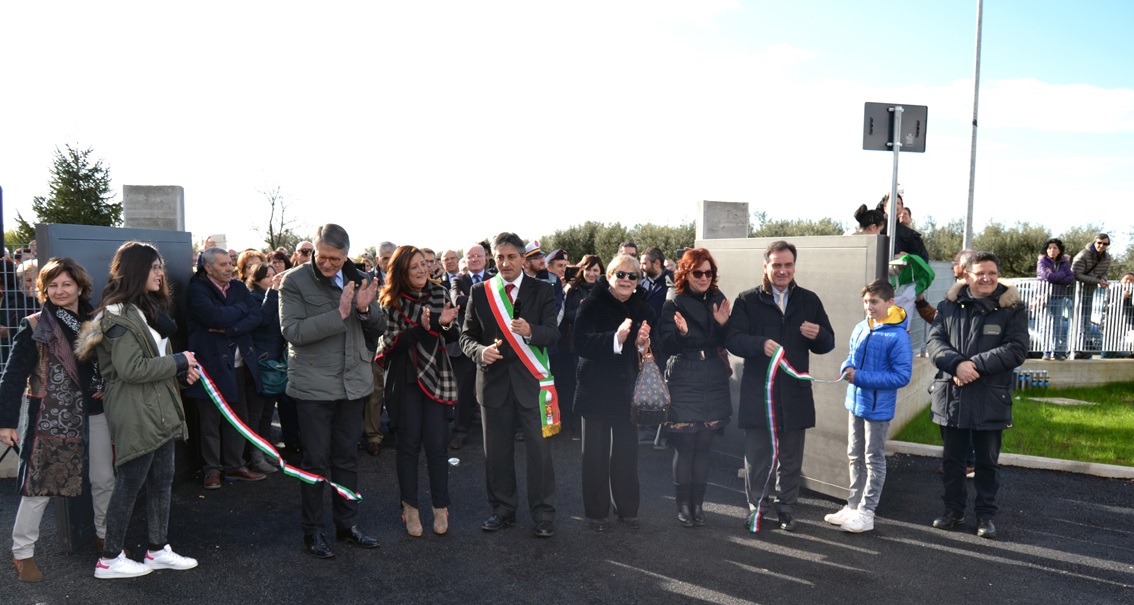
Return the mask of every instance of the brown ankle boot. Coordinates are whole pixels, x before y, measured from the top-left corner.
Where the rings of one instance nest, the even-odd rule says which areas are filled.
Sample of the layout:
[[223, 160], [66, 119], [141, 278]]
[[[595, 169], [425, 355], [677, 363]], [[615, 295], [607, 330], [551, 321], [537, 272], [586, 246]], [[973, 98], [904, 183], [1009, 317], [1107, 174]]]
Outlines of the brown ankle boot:
[[25, 559], [13, 559], [14, 564], [18, 572], [19, 581], [30, 582], [38, 582], [43, 580], [43, 576], [36, 563], [33, 556]]
[[449, 524], [449, 513], [447, 507], [445, 508], [433, 508], [434, 517], [433, 528], [434, 533], [438, 535], [443, 535], [447, 532]]
[[418, 509], [411, 506], [403, 501], [403, 510], [402, 519], [406, 524], [407, 533], [411, 536], [415, 537], [419, 537], [423, 535], [423, 528], [421, 523]]

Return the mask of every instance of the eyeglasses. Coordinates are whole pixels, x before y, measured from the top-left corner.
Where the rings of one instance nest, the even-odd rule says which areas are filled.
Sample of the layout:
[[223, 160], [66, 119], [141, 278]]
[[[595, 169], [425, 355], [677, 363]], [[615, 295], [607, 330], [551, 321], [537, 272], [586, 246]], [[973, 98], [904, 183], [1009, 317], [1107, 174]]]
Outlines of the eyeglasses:
[[158, 262], [151, 264], [152, 271], [160, 273], [164, 273], [165, 269], [165, 264]]
[[311, 255], [313, 251], [313, 249], [298, 249], [297, 252], [299, 254], [307, 256], [307, 255]]
[[635, 272], [616, 271], [614, 276], [618, 279], [628, 279], [631, 281], [637, 281], [640, 277], [639, 273]]
[[326, 256], [315, 254], [315, 261], [318, 263], [326, 262], [332, 264], [338, 264], [343, 262], [345, 260], [341, 257]]
[[698, 279], [705, 278], [712, 278], [716, 273], [712, 270], [693, 270], [690, 272], [693, 277]]
[[968, 272], [974, 279], [981, 280], [987, 279], [996, 280], [998, 276], [998, 272], [987, 272], [989, 273], [982, 272], [978, 273]]

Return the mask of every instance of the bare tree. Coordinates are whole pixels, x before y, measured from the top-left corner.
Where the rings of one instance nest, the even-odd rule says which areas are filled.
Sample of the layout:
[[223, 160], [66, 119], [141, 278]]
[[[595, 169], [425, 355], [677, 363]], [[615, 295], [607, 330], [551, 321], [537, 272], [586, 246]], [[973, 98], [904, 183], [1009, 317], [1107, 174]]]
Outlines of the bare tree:
[[302, 238], [294, 232], [298, 222], [286, 217], [289, 204], [280, 191], [280, 186], [264, 191], [259, 191], [266, 199], [269, 205], [269, 217], [267, 229], [256, 229], [263, 237], [266, 244], [266, 250], [270, 251], [282, 246], [289, 250], [293, 250]]

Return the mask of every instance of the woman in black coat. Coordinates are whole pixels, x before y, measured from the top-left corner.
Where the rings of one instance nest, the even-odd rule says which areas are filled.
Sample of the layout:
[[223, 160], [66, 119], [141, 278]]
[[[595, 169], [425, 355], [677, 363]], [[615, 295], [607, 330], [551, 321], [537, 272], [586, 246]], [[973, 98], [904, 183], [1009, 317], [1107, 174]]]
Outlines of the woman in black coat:
[[719, 352], [724, 345], [730, 309], [729, 301], [717, 288], [717, 268], [711, 255], [704, 247], [687, 251], [677, 264], [674, 289], [663, 307], [658, 333], [661, 350], [668, 358], [666, 376], [671, 398], [668, 420], [670, 442], [674, 445], [673, 476], [675, 484], [678, 522], [685, 527], [705, 524], [703, 505], [713, 437], [729, 422], [732, 408], [729, 382], [730, 368]]
[[623, 254], [615, 257], [580, 308], [575, 323], [573, 340], [579, 360], [574, 408], [583, 418], [582, 470], [584, 510], [590, 528], [604, 532], [609, 526], [606, 520], [613, 499], [618, 518], [629, 527], [638, 528], [639, 484], [637, 473], [637, 430], [631, 416], [631, 402], [639, 365], [638, 353], [649, 343], [650, 326], [654, 321], [653, 313], [645, 300], [645, 291], [639, 288], [640, 266], [636, 258]]
[[562, 401], [567, 402], [561, 411], [563, 426], [571, 432], [573, 439], [578, 439], [578, 415], [572, 408], [576, 384], [576, 375], [579, 358], [574, 346], [573, 338], [574, 326], [579, 308], [584, 300], [589, 296], [604, 270], [602, 261], [597, 255], [585, 255], [578, 265], [578, 270], [567, 291], [565, 297], [563, 317], [560, 323], [561, 340], [559, 349], [562, 369], [555, 369], [556, 389]]
[[[282, 361], [286, 354], [286, 343], [282, 336], [279, 318], [278, 287], [282, 277], [270, 263], [260, 263], [248, 268], [245, 283], [253, 299], [261, 306], [261, 323], [252, 330], [252, 339], [257, 356], [257, 360], [245, 363], [256, 363], [261, 360]], [[268, 396], [258, 393], [259, 406], [249, 401], [249, 426], [265, 439], [271, 441], [272, 419], [278, 402], [280, 406], [280, 416], [285, 442], [297, 443], [297, 431], [294, 404], [286, 395]], [[258, 472], [271, 473], [279, 470], [278, 465], [271, 462], [257, 448], [249, 447], [250, 467]], [[290, 417], [285, 411], [290, 403]]]

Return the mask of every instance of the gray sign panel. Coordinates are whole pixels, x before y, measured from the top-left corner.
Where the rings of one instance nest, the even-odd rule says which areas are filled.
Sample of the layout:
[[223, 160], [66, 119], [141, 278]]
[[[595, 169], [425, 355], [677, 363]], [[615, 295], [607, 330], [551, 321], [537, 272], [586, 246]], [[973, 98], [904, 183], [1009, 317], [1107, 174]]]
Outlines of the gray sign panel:
[[890, 144], [893, 140], [893, 113], [890, 109], [896, 106], [903, 107], [901, 130], [901, 152], [924, 152], [928, 106], [898, 104], [894, 103], [876, 103], [866, 102], [864, 112], [863, 150], [894, 151]]

